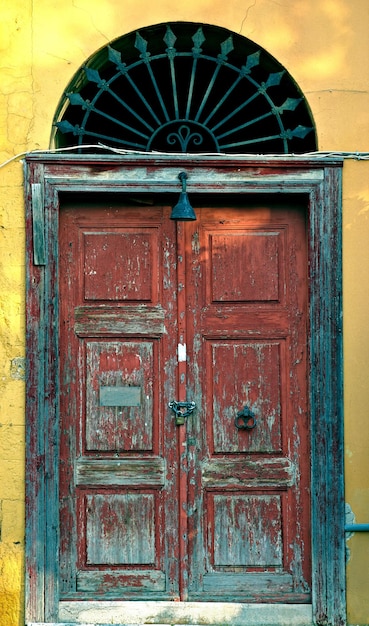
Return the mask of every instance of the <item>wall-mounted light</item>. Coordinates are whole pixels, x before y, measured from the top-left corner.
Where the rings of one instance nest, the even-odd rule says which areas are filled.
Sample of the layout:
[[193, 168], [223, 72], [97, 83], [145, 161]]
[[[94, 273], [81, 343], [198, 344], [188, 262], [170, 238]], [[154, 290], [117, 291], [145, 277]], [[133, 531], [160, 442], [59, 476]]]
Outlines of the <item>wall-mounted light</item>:
[[186, 185], [187, 175], [184, 171], [179, 173], [178, 177], [182, 184], [182, 190], [177, 204], [173, 208], [171, 214], [170, 219], [178, 221], [192, 221], [196, 220], [196, 215], [189, 201], [186, 189]]

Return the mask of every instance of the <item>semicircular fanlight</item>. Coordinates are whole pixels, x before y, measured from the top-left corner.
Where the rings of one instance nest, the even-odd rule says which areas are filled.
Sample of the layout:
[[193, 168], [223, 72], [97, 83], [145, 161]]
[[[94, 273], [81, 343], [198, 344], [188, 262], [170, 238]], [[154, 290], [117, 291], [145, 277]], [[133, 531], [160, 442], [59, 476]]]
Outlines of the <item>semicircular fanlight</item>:
[[187, 153], [298, 153], [316, 150], [316, 142], [314, 125], [309, 108], [303, 95], [287, 71], [268, 53], [249, 40], [223, 28], [191, 23], [172, 23], [146, 28], [117, 39], [90, 58], [66, 91], [54, 124], [56, 128], [55, 142], [58, 147], [97, 143], [127, 150]]

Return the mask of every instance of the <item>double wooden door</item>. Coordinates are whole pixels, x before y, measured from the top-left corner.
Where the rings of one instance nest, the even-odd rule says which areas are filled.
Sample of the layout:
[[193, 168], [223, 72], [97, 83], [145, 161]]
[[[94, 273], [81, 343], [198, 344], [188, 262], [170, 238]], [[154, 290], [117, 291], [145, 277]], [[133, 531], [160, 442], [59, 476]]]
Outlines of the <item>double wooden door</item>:
[[177, 223], [170, 220], [171, 209], [165, 199], [136, 198], [122, 202], [77, 195], [63, 204], [60, 215], [60, 341], [61, 351], [60, 394], [60, 590], [61, 598], [253, 602], [310, 602], [309, 419], [307, 402], [306, 283], [306, 241], [304, 207], [300, 202], [250, 198], [237, 203], [228, 196], [199, 198], [196, 222]]

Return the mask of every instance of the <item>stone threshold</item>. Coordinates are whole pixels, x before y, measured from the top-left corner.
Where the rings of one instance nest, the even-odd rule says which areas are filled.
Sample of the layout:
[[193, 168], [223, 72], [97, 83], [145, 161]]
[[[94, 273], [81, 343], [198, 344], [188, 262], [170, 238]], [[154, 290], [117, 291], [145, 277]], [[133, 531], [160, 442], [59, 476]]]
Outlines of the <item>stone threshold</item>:
[[313, 626], [312, 604], [264, 604], [260, 603], [186, 602], [181, 603], [171, 602], [138, 601], [134, 602], [117, 601], [71, 602], [61, 601], [58, 622], [28, 622], [26, 626], [178, 626]]

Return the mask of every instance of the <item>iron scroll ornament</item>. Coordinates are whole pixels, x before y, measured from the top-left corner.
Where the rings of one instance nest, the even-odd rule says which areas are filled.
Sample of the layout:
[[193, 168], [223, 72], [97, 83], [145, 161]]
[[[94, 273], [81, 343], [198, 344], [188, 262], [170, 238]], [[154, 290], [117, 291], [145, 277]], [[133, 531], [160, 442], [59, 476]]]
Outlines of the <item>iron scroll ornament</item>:
[[251, 411], [247, 405], [245, 405], [242, 410], [238, 412], [235, 421], [235, 425], [237, 429], [242, 430], [252, 430], [256, 425], [256, 418], [255, 414]]

